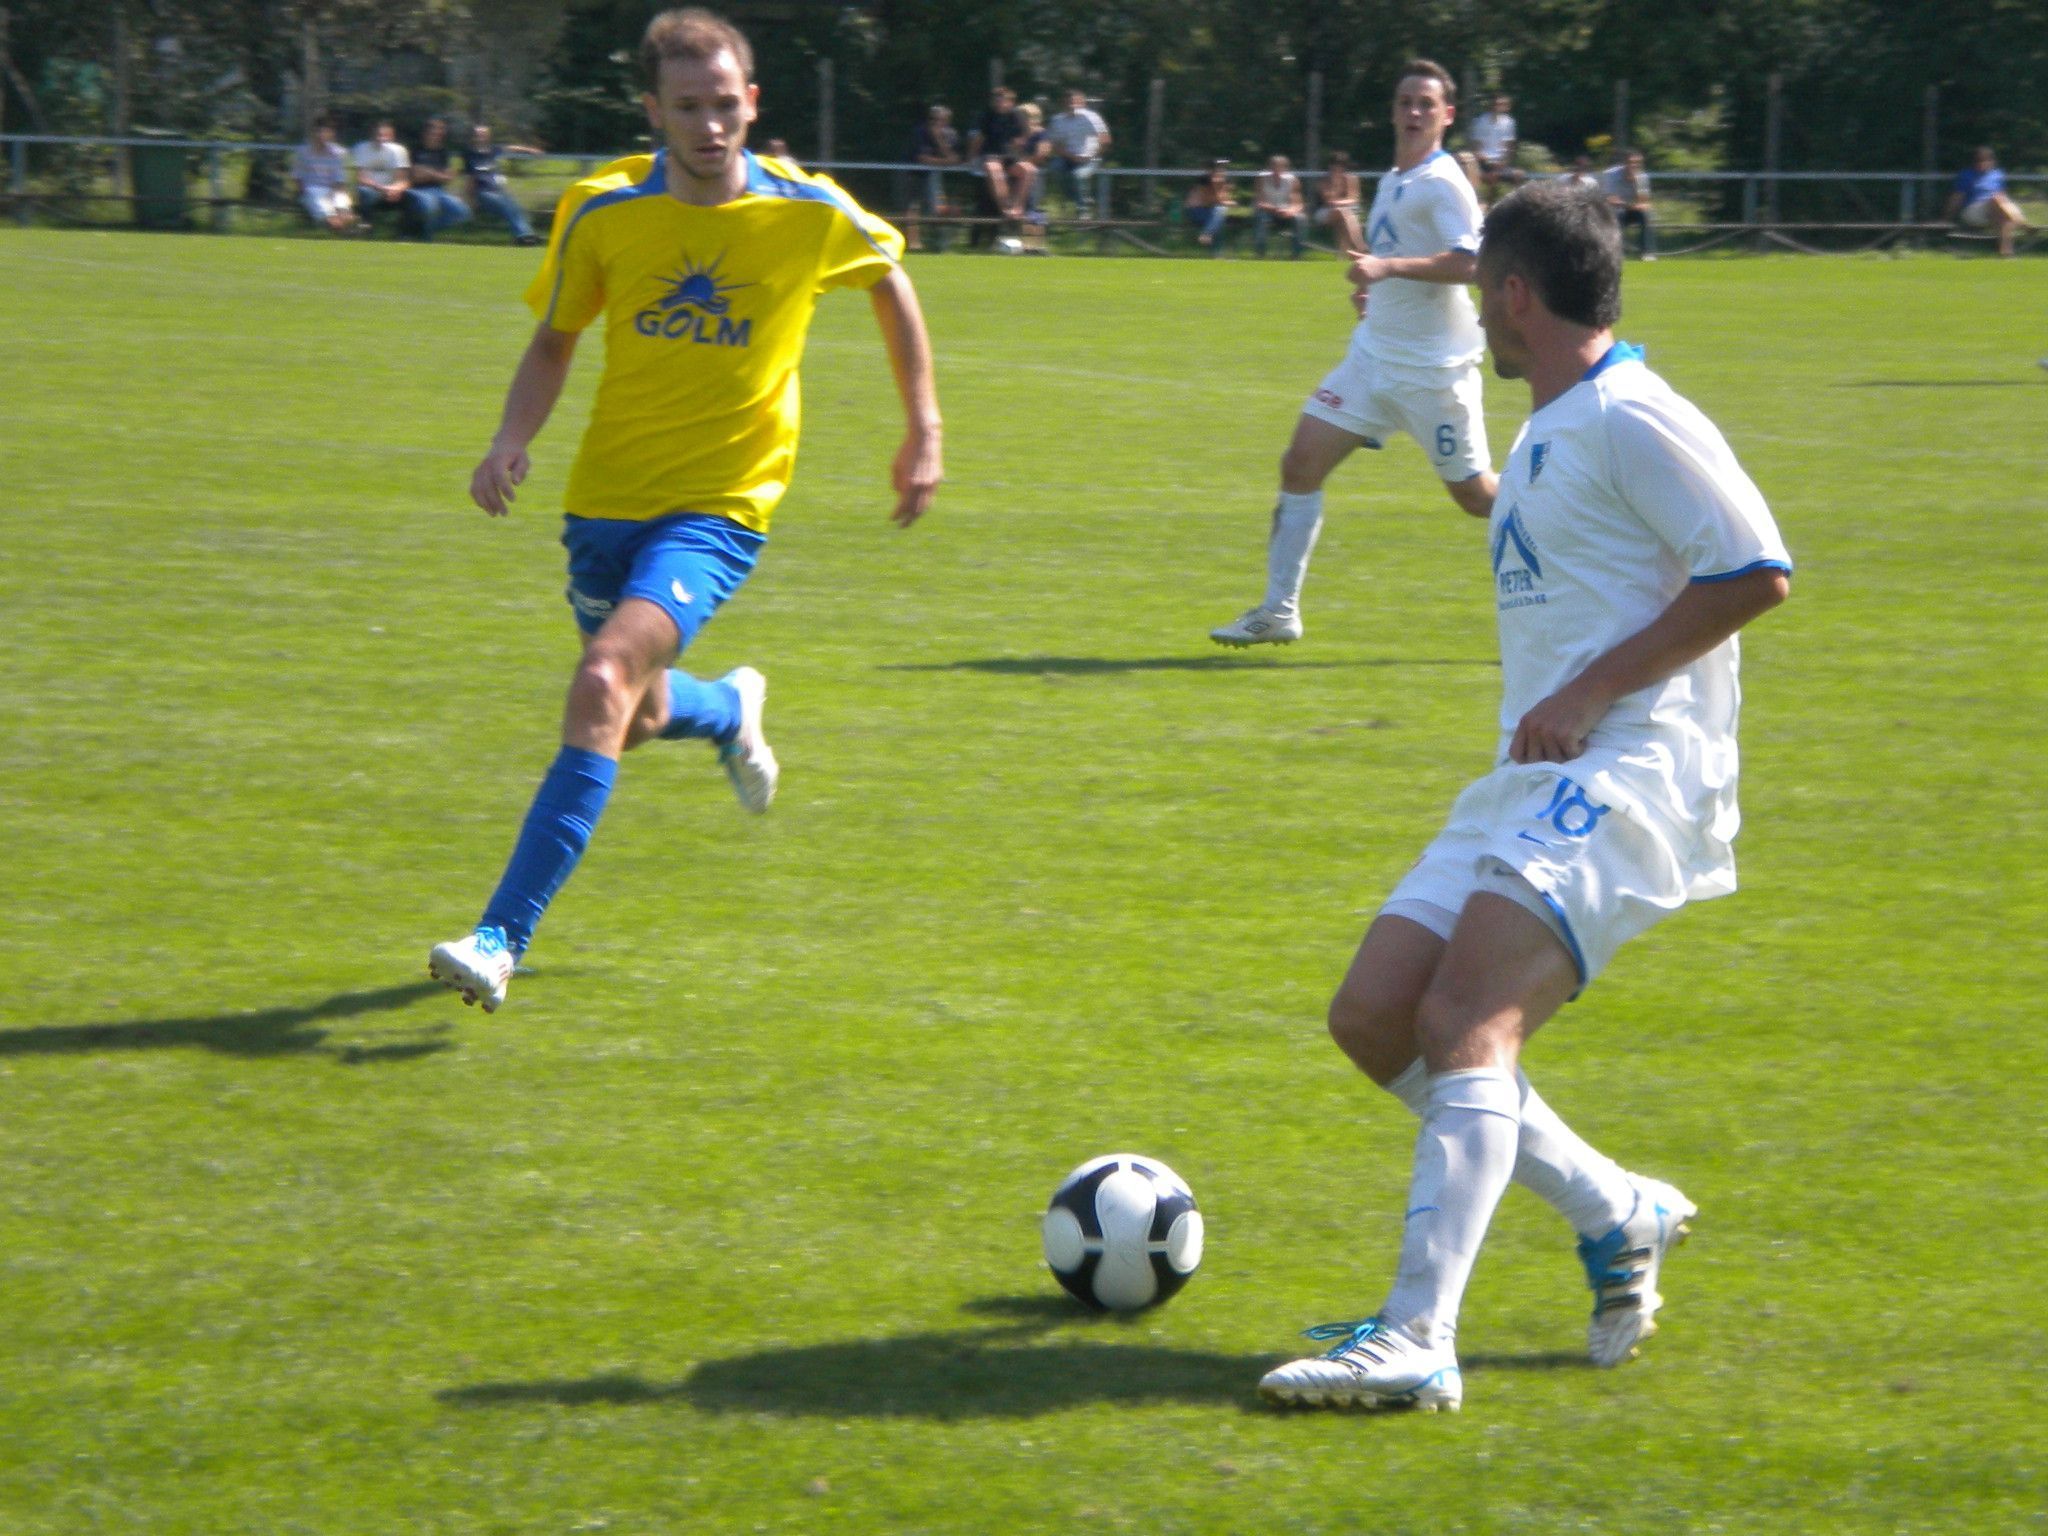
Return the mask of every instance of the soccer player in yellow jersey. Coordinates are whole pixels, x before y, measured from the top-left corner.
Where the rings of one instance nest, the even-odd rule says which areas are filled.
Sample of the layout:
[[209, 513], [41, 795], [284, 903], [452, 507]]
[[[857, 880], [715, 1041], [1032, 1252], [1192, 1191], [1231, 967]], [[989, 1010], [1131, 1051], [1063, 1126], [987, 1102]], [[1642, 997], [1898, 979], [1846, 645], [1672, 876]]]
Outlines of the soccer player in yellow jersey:
[[799, 418], [798, 366], [816, 299], [832, 287], [868, 289], [909, 422], [893, 466], [896, 523], [907, 528], [925, 513], [941, 477], [940, 423], [928, 340], [914, 291], [900, 264], [903, 238], [829, 180], [743, 148], [758, 102], [750, 44], [736, 28], [703, 9], [655, 15], [640, 46], [645, 106], [660, 149], [621, 160], [571, 186], [557, 212], [544, 264], [526, 298], [541, 321], [513, 377], [500, 428], [471, 479], [471, 497], [490, 516], [504, 516], [529, 468], [528, 448], [559, 397], [582, 329], [605, 316], [605, 365], [595, 405], [566, 490], [569, 601], [586, 641], [566, 702], [560, 751], [534, 799], [502, 879], [473, 935], [432, 950], [431, 975], [494, 1012], [543, 912], [580, 857], [613, 787], [621, 753], [652, 739], [710, 739], [745, 809], [767, 810], [779, 770], [761, 730], [766, 680], [749, 666], [707, 683], [670, 665], [750, 572], [793, 470]]

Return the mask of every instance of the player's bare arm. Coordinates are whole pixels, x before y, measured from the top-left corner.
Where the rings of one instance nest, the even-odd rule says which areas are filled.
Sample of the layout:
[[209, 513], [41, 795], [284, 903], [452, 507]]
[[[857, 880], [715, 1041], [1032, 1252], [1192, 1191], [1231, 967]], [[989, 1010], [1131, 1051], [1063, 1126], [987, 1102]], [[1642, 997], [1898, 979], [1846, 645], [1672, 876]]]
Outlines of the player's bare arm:
[[1428, 256], [1406, 257], [1383, 257], [1361, 252], [1354, 257], [1348, 268], [1348, 276], [1356, 289], [1363, 291], [1384, 280], [1398, 278], [1449, 285], [1470, 285], [1477, 281], [1477, 258], [1474, 252], [1448, 250]]
[[544, 323], [538, 326], [514, 374], [498, 429], [487, 452], [472, 474], [470, 493], [475, 504], [492, 516], [504, 516], [531, 467], [527, 448], [545, 424], [566, 380], [578, 341], [577, 333], [560, 331]]
[[891, 518], [899, 527], [909, 527], [927, 512], [943, 474], [942, 431], [931, 349], [920, 306], [909, 277], [899, 266], [869, 289], [876, 317], [885, 341], [906, 416], [906, 435], [892, 465], [892, 483], [898, 499]]
[[1784, 571], [1766, 567], [1723, 581], [1691, 583], [1655, 621], [1594, 660], [1566, 686], [1540, 702], [1520, 719], [1508, 755], [1516, 763], [1571, 761], [1585, 750], [1587, 738], [1617, 699], [1665, 680], [1789, 597], [1790, 581]]

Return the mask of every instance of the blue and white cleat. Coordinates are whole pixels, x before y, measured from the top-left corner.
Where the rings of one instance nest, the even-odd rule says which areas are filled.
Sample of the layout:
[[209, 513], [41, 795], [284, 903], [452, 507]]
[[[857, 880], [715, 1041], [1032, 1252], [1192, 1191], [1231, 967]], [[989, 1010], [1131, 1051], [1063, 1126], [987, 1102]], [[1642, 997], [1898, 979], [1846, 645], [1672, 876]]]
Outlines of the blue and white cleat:
[[741, 723], [735, 739], [718, 747], [719, 760], [743, 808], [757, 815], [767, 810], [775, 795], [779, 778], [779, 764], [762, 731], [767, 680], [756, 668], [741, 666], [722, 678], [738, 692], [741, 705]]
[[516, 958], [506, 946], [503, 932], [495, 926], [481, 928], [466, 938], [434, 946], [430, 954], [429, 976], [460, 994], [466, 1005], [480, 1005], [485, 1013], [494, 1013], [505, 1000], [507, 987], [516, 965]]
[[1261, 605], [1251, 609], [1235, 620], [1212, 630], [1209, 637], [1217, 644], [1233, 648], [1245, 648], [1260, 644], [1290, 644], [1300, 639], [1305, 631], [1298, 613], [1278, 613]]
[[1608, 1368], [1637, 1354], [1639, 1343], [1657, 1332], [1656, 1314], [1663, 1304], [1657, 1286], [1662, 1260], [1690, 1233], [1688, 1223], [1697, 1213], [1697, 1207], [1675, 1188], [1665, 1183], [1630, 1175], [1637, 1194], [1637, 1206], [1628, 1220], [1600, 1240], [1580, 1238], [1578, 1252], [1595, 1298], [1587, 1335], [1588, 1353], [1594, 1364]]
[[1425, 1346], [1374, 1317], [1361, 1322], [1318, 1325], [1305, 1331], [1306, 1338], [1339, 1340], [1325, 1355], [1292, 1361], [1267, 1373], [1258, 1384], [1261, 1395], [1275, 1403], [1315, 1407], [1459, 1411], [1462, 1401], [1462, 1376], [1451, 1348]]

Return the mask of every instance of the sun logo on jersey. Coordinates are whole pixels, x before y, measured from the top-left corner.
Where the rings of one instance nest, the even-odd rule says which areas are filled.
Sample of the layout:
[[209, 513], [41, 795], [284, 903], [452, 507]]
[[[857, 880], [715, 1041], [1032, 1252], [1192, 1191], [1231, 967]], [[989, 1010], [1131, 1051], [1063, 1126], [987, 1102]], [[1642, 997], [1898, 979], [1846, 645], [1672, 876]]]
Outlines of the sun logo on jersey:
[[735, 321], [729, 317], [732, 306], [731, 294], [755, 284], [729, 281], [721, 275], [723, 254], [704, 266], [684, 255], [681, 267], [660, 281], [664, 290], [653, 303], [634, 315], [633, 325], [641, 335], [670, 340], [688, 340], [698, 344], [745, 347], [751, 343], [751, 319]]

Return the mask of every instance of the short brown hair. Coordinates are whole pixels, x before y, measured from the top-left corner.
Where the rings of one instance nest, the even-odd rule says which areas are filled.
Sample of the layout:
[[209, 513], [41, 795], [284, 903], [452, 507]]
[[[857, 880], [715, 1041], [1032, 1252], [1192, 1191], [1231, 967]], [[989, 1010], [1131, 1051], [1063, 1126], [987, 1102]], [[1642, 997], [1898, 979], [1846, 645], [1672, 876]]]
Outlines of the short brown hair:
[[1447, 105], [1455, 106], [1458, 88], [1454, 79], [1445, 67], [1429, 59], [1417, 58], [1404, 63], [1397, 76], [1397, 82], [1413, 77], [1432, 79], [1440, 84], [1444, 100]]
[[644, 88], [651, 93], [659, 93], [659, 72], [665, 59], [684, 59], [705, 62], [722, 52], [732, 52], [744, 78], [751, 83], [755, 72], [752, 48], [742, 32], [725, 19], [708, 10], [694, 7], [666, 10], [655, 15], [648, 24], [640, 46], [639, 57]]
[[1622, 250], [1619, 225], [1601, 194], [1560, 179], [1529, 182], [1495, 205], [1485, 217], [1478, 257], [1479, 270], [1489, 285], [1511, 274], [1523, 276], [1552, 315], [1593, 329], [1612, 328], [1621, 314]]

